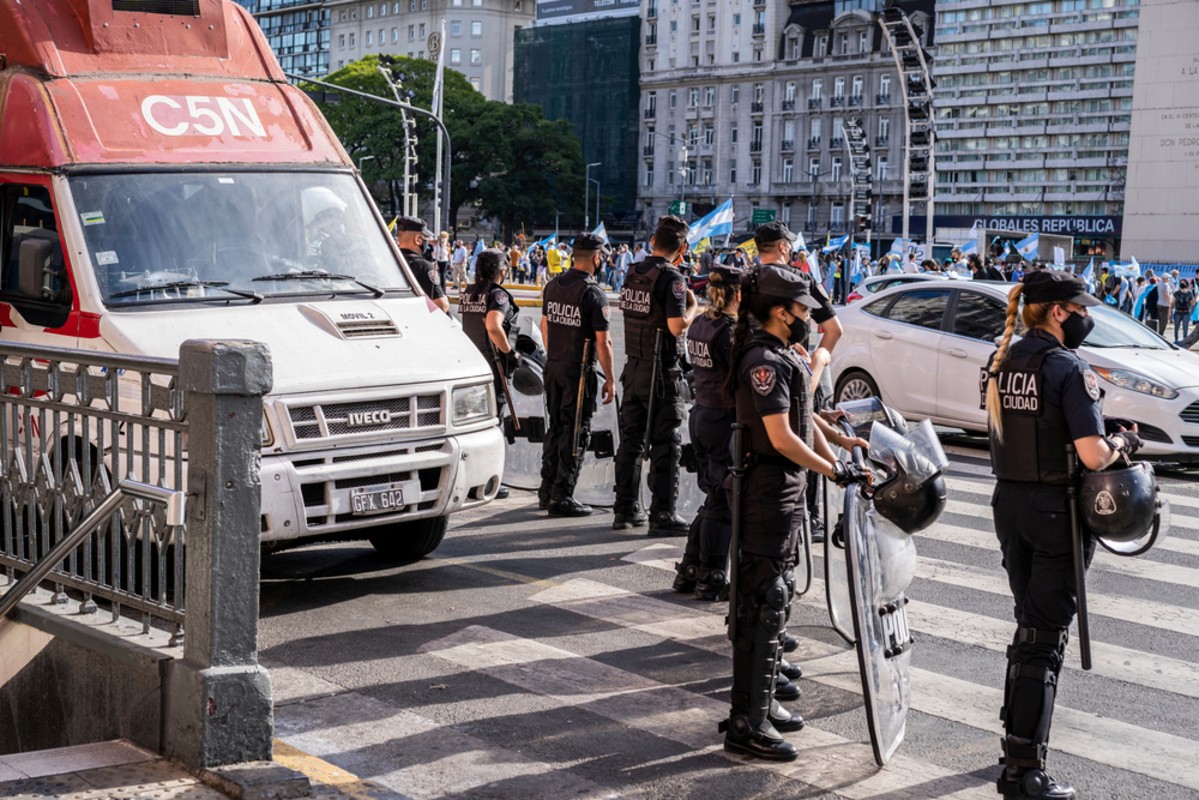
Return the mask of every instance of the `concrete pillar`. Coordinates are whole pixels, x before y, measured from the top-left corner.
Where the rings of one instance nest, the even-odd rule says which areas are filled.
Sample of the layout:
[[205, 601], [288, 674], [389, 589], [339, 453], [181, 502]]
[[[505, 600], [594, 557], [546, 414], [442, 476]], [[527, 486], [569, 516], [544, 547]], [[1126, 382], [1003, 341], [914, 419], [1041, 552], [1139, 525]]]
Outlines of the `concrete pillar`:
[[260, 463], [263, 396], [273, 385], [270, 356], [264, 344], [235, 340], [188, 340], [180, 349], [180, 386], [187, 393], [188, 435], [188, 517], [186, 537], [186, 629], [183, 656], [167, 666], [163, 739], [165, 754], [196, 769], [246, 761], [269, 760], [272, 755], [273, 714], [269, 676], [257, 662], [257, 635], [260, 553]]

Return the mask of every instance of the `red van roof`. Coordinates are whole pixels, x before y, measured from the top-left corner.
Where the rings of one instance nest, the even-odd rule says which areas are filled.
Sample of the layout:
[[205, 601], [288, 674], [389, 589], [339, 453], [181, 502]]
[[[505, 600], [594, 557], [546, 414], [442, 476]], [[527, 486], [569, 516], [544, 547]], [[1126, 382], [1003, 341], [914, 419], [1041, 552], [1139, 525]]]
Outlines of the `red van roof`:
[[[56, 0], [25, 0], [0, 4], [0, 166], [47, 168], [88, 163], [171, 164], [198, 163], [320, 163], [346, 165], [350, 163], [327, 123], [304, 94], [288, 84], [256, 22], [241, 6], [227, 0]], [[134, 5], [137, 11], [117, 10]]]

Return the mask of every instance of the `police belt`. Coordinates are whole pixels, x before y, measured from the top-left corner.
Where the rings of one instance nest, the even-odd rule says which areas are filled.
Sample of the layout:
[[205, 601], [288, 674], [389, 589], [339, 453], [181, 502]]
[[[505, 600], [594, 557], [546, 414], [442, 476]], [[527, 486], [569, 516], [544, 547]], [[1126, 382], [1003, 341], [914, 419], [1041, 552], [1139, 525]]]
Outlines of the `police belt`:
[[803, 468], [792, 460], [782, 455], [766, 454], [748, 454], [746, 458], [746, 468], [751, 469], [756, 466], [771, 466], [786, 470], [795, 471], [801, 471]]

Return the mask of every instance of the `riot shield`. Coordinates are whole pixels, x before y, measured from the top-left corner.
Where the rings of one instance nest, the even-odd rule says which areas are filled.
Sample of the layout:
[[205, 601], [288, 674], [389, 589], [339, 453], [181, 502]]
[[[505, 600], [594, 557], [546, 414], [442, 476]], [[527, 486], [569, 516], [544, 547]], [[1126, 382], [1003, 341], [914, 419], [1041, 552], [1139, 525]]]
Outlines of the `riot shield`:
[[[513, 407], [507, 412], [522, 419], [521, 435], [515, 437], [505, 449], [505, 462], [503, 483], [509, 487], [535, 491], [539, 487], [542, 455], [541, 441], [531, 441], [528, 434], [538, 428], [544, 431], [545, 421], [544, 394], [530, 395], [519, 392], [512, 392]], [[520, 316], [511, 335], [513, 339], [528, 337], [539, 349], [543, 345], [538, 325], [526, 316]]]
[[[823, 556], [826, 600], [832, 628], [851, 646], [857, 640], [853, 629], [852, 602], [848, 574], [844, 555], [845, 491], [823, 477], [816, 477], [822, 483], [817, 493], [826, 527]], [[845, 454], [844, 450], [834, 449], [840, 460]]]
[[[908, 602], [905, 592], [915, 575], [916, 556], [913, 538], [875, 512], [863, 486], [853, 485], [845, 492], [843, 525], [848, 582], [852, 598], [851, 611], [869, 731], [876, 762], [882, 767], [892, 759], [905, 734], [907, 712], [910, 705], [909, 667], [912, 638], [907, 624], [905, 608]], [[854, 455], [859, 462], [864, 464], [864, 455], [859, 452]]]

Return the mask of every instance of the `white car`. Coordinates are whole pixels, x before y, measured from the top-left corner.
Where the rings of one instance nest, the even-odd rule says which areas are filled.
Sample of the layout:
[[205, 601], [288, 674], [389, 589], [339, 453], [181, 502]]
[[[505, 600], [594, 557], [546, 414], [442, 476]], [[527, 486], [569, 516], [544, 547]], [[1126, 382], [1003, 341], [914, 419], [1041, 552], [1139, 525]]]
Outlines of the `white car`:
[[[837, 310], [844, 329], [832, 364], [836, 402], [875, 395], [910, 419], [930, 418], [935, 424], [981, 432], [987, 430], [986, 413], [980, 406], [980, 374], [1003, 331], [1010, 284], [976, 281], [911, 283], [886, 289], [860, 303]], [[1089, 308], [1097, 324], [1078, 352], [1102, 378], [1104, 414], [1136, 421], [1145, 446], [1141, 453], [1183, 461], [1199, 461], [1199, 355], [1176, 347], [1130, 317], [1105, 305]]]
[[935, 280], [944, 280], [950, 276], [945, 273], [890, 273], [868, 277], [857, 284], [847, 299], [847, 303], [851, 304], [871, 296], [885, 289], [895, 286], [908, 283]]

